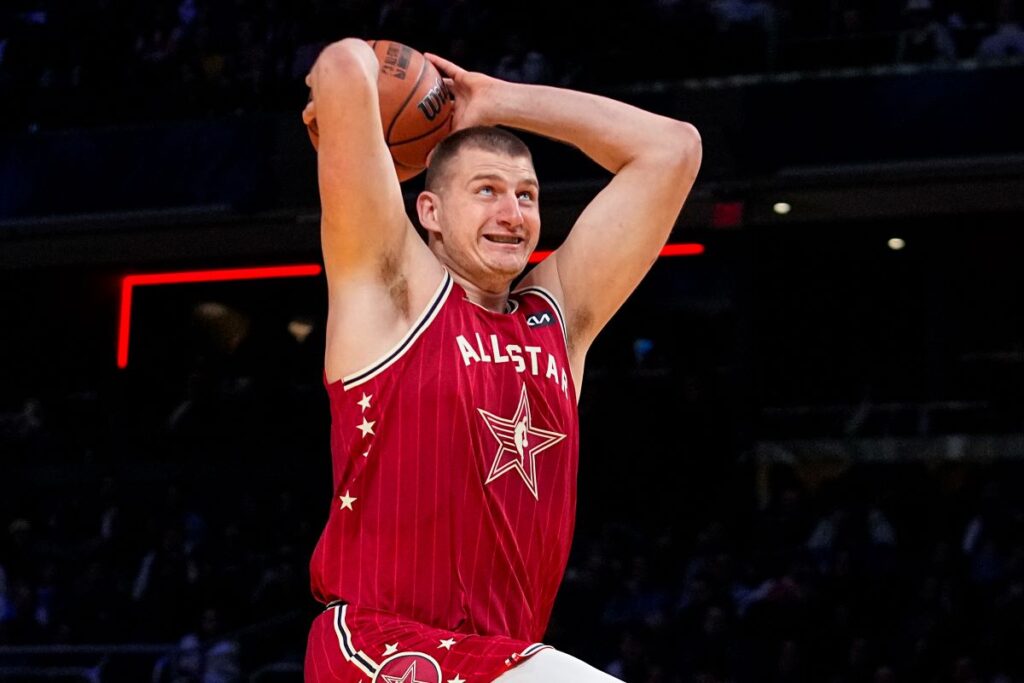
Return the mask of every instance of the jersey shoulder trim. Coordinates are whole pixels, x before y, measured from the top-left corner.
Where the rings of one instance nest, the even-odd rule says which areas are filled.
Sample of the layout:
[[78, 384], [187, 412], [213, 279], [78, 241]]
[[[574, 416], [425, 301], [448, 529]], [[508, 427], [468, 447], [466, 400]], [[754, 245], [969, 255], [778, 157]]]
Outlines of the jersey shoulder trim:
[[558, 302], [552, 293], [544, 288], [536, 286], [529, 286], [511, 293], [517, 295], [530, 294], [540, 297], [550, 305], [558, 318], [563, 338], [566, 344], [566, 348], [568, 353], [568, 344], [566, 322], [561, 308]]
[[363, 369], [342, 378], [341, 383], [344, 390], [348, 390], [368, 381], [375, 377], [402, 357], [419, 337], [429, 326], [437, 316], [452, 289], [453, 280], [449, 272], [445, 270], [442, 281], [428, 305], [402, 340], [386, 354], [382, 358]]

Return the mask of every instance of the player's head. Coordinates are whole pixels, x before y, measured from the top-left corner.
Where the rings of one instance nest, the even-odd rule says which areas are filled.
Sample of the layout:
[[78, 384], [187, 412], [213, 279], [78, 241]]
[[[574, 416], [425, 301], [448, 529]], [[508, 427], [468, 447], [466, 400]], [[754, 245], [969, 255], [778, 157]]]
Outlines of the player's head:
[[431, 247], [445, 265], [479, 285], [494, 291], [506, 287], [526, 266], [539, 237], [540, 222], [538, 198], [539, 188], [530, 152], [522, 140], [506, 130], [490, 127], [474, 127], [458, 131], [439, 143], [432, 153], [423, 191], [417, 201], [417, 210], [421, 224], [428, 232]]

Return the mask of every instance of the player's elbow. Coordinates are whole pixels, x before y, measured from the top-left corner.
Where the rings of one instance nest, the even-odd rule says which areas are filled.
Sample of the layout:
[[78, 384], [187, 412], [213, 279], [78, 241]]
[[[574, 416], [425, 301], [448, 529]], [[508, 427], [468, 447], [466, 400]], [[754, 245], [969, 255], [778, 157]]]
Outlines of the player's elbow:
[[673, 136], [675, 143], [682, 146], [691, 151], [700, 149], [702, 143], [701, 136], [697, 128], [688, 122], [676, 121], [674, 126], [675, 130]]
[[663, 157], [662, 161], [669, 168], [675, 170], [680, 174], [695, 175], [700, 165], [702, 157], [702, 143], [700, 134], [696, 127], [688, 123], [680, 121], [670, 121], [667, 126], [659, 152]]
[[371, 85], [375, 83], [378, 64], [375, 54], [369, 44], [362, 40], [354, 38], [347, 38], [328, 45], [321, 53], [314, 67], [317, 71], [317, 82], [322, 85], [334, 85], [339, 84], [347, 89], [357, 88], [361, 85]]

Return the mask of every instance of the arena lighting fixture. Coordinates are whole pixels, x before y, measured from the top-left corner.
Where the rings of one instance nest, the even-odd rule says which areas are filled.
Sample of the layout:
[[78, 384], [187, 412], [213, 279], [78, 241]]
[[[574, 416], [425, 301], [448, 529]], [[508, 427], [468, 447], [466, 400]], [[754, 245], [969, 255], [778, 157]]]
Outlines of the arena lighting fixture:
[[902, 238], [895, 237], [888, 240], [888, 245], [890, 249], [899, 251], [905, 247], [905, 242]]
[[789, 203], [785, 202], [776, 202], [773, 206], [773, 210], [776, 214], [780, 215], [784, 215], [789, 214], [792, 209], [792, 207]]
[[[121, 370], [127, 367], [128, 362], [133, 292], [135, 287], [172, 284], [302, 277], [313, 277], [321, 274], [323, 268], [318, 264], [299, 264], [297, 265], [211, 270], [183, 271], [160, 273], [131, 274], [124, 277], [121, 284], [120, 310], [117, 340], [117, 365]], [[666, 244], [660, 253], [659, 257], [693, 256], [705, 253], [704, 245], [695, 243]], [[530, 258], [530, 263], [538, 263], [551, 254], [551, 251], [535, 251]]]

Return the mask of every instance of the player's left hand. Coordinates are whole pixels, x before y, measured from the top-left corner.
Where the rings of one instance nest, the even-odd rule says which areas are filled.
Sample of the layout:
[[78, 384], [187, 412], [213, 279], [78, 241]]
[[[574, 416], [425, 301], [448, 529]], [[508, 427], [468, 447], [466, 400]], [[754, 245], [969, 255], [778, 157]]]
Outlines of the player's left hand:
[[477, 72], [470, 72], [447, 60], [431, 53], [425, 53], [425, 57], [437, 68], [454, 98], [453, 131], [479, 125], [493, 125], [498, 123], [492, 115], [492, 90], [503, 81]]

